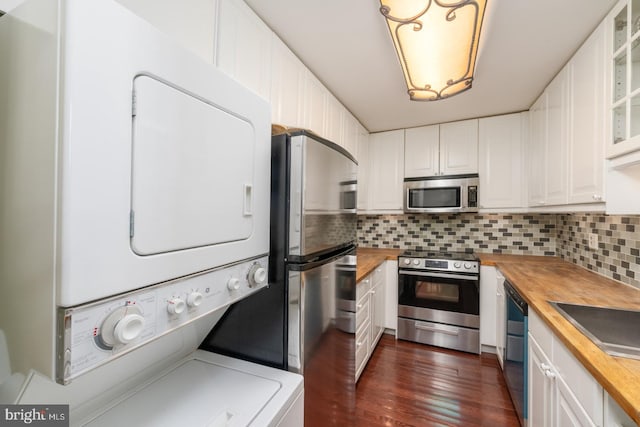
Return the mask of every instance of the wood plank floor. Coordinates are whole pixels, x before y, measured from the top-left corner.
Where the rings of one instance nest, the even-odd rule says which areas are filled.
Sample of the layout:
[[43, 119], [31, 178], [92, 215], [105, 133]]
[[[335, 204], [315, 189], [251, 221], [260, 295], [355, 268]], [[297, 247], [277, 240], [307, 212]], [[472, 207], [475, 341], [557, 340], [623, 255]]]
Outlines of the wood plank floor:
[[454, 351], [398, 340], [389, 334], [384, 334], [362, 375], [356, 387], [356, 423], [358, 427], [463, 426], [519, 427], [519, 423], [495, 355], [490, 354], [476, 355]]

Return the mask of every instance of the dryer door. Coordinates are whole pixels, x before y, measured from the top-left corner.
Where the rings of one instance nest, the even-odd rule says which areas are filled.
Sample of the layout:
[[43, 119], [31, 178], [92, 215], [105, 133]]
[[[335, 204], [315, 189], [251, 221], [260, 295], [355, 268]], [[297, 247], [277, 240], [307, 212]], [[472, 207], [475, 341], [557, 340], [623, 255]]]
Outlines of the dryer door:
[[244, 240], [251, 236], [253, 229], [252, 205], [254, 172], [253, 157], [255, 139], [253, 126], [245, 120], [179, 89], [148, 76], [138, 76], [134, 81], [132, 176], [131, 248], [139, 255], [150, 255]]

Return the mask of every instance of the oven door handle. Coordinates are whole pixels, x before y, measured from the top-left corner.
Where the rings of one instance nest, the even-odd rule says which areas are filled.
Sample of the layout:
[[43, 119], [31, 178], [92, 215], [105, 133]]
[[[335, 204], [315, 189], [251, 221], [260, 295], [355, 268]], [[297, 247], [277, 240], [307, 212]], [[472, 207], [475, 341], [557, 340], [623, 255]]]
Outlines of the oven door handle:
[[424, 277], [447, 278], [464, 280], [473, 281], [478, 281], [478, 275], [470, 276], [451, 274], [442, 273], [424, 272], [408, 270], [399, 270], [399, 274], [418, 276]]

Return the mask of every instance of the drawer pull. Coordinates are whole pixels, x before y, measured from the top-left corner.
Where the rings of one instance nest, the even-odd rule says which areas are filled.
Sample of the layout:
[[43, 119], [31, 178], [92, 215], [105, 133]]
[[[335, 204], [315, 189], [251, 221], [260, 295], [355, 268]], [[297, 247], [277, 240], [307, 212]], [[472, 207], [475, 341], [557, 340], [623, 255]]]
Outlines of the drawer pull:
[[449, 330], [425, 325], [423, 325], [416, 323], [415, 326], [416, 329], [421, 330], [432, 332], [444, 333], [445, 334], [454, 336], [458, 336], [459, 335], [458, 331]]

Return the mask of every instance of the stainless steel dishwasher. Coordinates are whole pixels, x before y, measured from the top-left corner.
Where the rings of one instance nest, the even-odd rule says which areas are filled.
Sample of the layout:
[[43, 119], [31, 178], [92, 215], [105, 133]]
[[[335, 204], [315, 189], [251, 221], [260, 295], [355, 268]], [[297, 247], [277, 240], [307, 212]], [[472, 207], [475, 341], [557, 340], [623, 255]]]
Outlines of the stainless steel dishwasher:
[[528, 348], [527, 340], [528, 322], [528, 305], [511, 284], [505, 280], [504, 285], [506, 300], [505, 355], [503, 372], [508, 389], [521, 425], [524, 426], [527, 418], [527, 370]]

